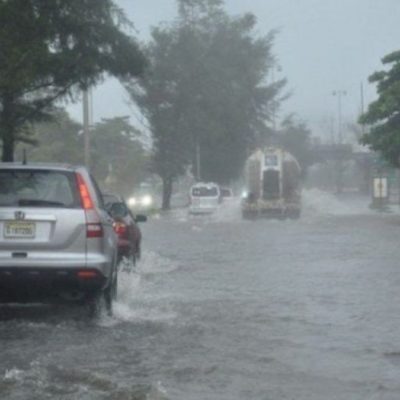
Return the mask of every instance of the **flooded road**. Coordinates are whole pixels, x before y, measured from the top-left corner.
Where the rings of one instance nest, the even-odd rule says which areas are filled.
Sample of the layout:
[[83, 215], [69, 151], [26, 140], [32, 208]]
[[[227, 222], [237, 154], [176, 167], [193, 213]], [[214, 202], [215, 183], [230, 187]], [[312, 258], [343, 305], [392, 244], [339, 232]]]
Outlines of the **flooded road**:
[[317, 192], [307, 192], [303, 217], [298, 221], [242, 221], [238, 210], [234, 205], [209, 218], [189, 218], [185, 210], [154, 218], [143, 226], [144, 244], [143, 258], [135, 274], [120, 274], [119, 297], [114, 316], [90, 322], [70, 311], [48, 307], [1, 307], [0, 312], [0, 399], [13, 399], [202, 400], [207, 399], [314, 400], [399, 400], [400, 392], [400, 214], [378, 214], [367, 209], [368, 199], [337, 199], [330, 195]]

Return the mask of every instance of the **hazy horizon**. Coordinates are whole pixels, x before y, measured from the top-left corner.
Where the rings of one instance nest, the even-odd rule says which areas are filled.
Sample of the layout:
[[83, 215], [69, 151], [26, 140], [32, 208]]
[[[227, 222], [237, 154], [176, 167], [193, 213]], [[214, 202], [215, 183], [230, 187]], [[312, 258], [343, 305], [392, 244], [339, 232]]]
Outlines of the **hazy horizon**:
[[[347, 94], [342, 98], [344, 122], [356, 121], [361, 108], [361, 100], [360, 87], [363, 82], [365, 106], [375, 98], [375, 87], [368, 83], [368, 78], [374, 71], [382, 68], [381, 59], [388, 53], [400, 48], [396, 39], [400, 36], [400, 26], [397, 19], [400, 14], [400, 2], [396, 0], [384, 0], [378, 3], [374, 0], [270, 0], [267, 5], [264, 0], [254, 0], [247, 2], [240, 0], [225, 0], [225, 9], [231, 16], [251, 12], [256, 16], [258, 21], [256, 31], [258, 35], [264, 35], [273, 29], [279, 30], [274, 43], [273, 51], [279, 61], [281, 70], [276, 77], [286, 77], [288, 81], [286, 89], [292, 96], [282, 104], [280, 118], [292, 112], [308, 124], [316, 135], [328, 135], [322, 131], [327, 129], [329, 119], [336, 125], [337, 117], [337, 98], [331, 95], [334, 90], [344, 90]], [[118, 0], [117, 4], [121, 6], [135, 25], [134, 35], [141, 42], [146, 42], [150, 37], [150, 28], [162, 22], [171, 22], [176, 15], [176, 0], [150, 0], [144, 1]], [[94, 90], [93, 103], [94, 121], [120, 115], [131, 115], [133, 124], [137, 124], [137, 119], [127, 105], [128, 96], [117, 80], [109, 78], [106, 82]], [[68, 107], [74, 119], [81, 121], [81, 108], [79, 103]]]

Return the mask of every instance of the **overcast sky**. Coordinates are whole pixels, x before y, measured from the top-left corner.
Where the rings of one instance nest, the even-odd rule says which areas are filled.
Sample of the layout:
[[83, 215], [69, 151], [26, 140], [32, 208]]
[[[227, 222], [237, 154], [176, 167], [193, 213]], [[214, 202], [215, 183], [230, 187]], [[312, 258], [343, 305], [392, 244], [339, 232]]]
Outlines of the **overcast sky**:
[[[336, 124], [338, 112], [337, 99], [331, 94], [335, 90], [344, 90], [348, 94], [342, 98], [343, 108], [343, 118], [347, 120], [356, 119], [361, 107], [360, 85], [364, 81], [365, 103], [369, 102], [375, 98], [375, 88], [367, 82], [369, 74], [381, 68], [381, 58], [389, 52], [400, 49], [400, 0], [225, 0], [225, 7], [228, 13], [236, 15], [251, 11], [258, 19], [257, 34], [264, 35], [272, 29], [280, 29], [273, 50], [278, 59], [282, 70], [279, 74], [288, 79], [287, 89], [293, 94], [284, 104], [281, 111], [281, 116], [293, 112], [306, 121], [317, 135], [322, 133], [317, 131], [326, 129], [323, 122], [332, 119]], [[176, 0], [116, 0], [136, 26], [135, 36], [141, 41], [148, 41], [150, 28], [164, 21], [171, 21], [176, 15]], [[94, 91], [94, 120], [97, 121], [104, 117], [131, 114], [130, 108], [126, 104], [128, 98], [122, 87], [114, 79], [110, 79]], [[81, 108], [78, 104], [70, 107], [71, 114], [76, 120], [81, 120]]]

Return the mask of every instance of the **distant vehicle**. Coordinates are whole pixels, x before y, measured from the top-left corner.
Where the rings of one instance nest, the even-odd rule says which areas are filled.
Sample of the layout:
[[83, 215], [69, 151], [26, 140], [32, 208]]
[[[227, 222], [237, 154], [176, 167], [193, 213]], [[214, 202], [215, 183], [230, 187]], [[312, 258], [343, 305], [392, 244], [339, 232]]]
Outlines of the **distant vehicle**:
[[85, 168], [67, 165], [0, 163], [0, 302], [5, 303], [53, 302], [66, 301], [87, 304], [93, 312], [104, 302], [110, 313], [117, 290], [117, 237], [113, 228], [113, 221], [104, 206], [103, 198], [96, 183]]
[[104, 199], [106, 208], [114, 220], [114, 229], [118, 237], [118, 262], [124, 261], [129, 264], [134, 265], [141, 255], [141, 245], [142, 235], [137, 223], [146, 221], [147, 217], [143, 215], [138, 215], [134, 216], [121, 195], [113, 194], [104, 194]]
[[228, 187], [221, 187], [221, 194], [223, 201], [230, 201], [234, 199], [234, 194], [232, 189]]
[[242, 214], [244, 218], [265, 217], [288, 218], [299, 218], [301, 211], [301, 191], [300, 182], [301, 172], [300, 167], [296, 159], [288, 152], [278, 148], [267, 148], [263, 149], [259, 149], [252, 154], [247, 161], [245, 170], [246, 192], [242, 202]]
[[190, 190], [190, 198], [189, 213], [194, 214], [211, 214], [217, 210], [222, 200], [221, 193], [220, 189], [218, 185], [214, 183], [207, 183], [199, 182], [192, 186]]
[[137, 190], [134, 191], [133, 195], [129, 197], [128, 202], [129, 207], [134, 211], [138, 212], [146, 212], [152, 209], [155, 205], [155, 197], [154, 190], [152, 185], [148, 183], [142, 183]]

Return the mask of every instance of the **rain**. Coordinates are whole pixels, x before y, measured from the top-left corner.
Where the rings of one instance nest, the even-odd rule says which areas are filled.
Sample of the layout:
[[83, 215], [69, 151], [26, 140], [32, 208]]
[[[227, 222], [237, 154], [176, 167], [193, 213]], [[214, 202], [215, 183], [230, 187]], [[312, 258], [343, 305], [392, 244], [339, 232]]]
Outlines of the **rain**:
[[[284, 400], [396, 400], [400, 398], [400, 282], [399, 263], [400, 199], [399, 48], [398, 1], [347, 0], [281, 0], [244, 2], [237, 0], [114, 0], [113, 19], [91, 16], [118, 28], [118, 44], [99, 34], [91, 56], [79, 53], [87, 65], [53, 72], [23, 47], [12, 46], [44, 70], [34, 81], [35, 69], [22, 78], [18, 68], [0, 54], [0, 71], [22, 79], [17, 85], [0, 76], [0, 136], [3, 161], [0, 165], [0, 399], [167, 400]], [[22, 277], [25, 270], [36, 276], [52, 266], [64, 277], [80, 251], [90, 267], [74, 267], [86, 280], [95, 272], [111, 282], [100, 289], [105, 304], [92, 304], [80, 291], [69, 293], [73, 301], [4, 301], [10, 276]], [[54, 37], [51, 17], [43, 46], [36, 50], [49, 60], [57, 55], [80, 50], [80, 33]], [[85, 240], [65, 253], [62, 243], [46, 248], [46, 222], [50, 241], [61, 225], [77, 224], [67, 242]], [[110, 275], [89, 258], [107, 248], [115, 257]], [[134, 252], [123, 240], [133, 228]], [[0, 44], [8, 45], [8, 32], [0, 27]], [[0, 1], [5, 16], [13, 2]], [[7, 103], [7, 93], [17, 88], [15, 92], [14, 102]], [[87, 30], [86, 45], [91, 46], [91, 28]], [[124, 26], [120, 11], [132, 22]]]

